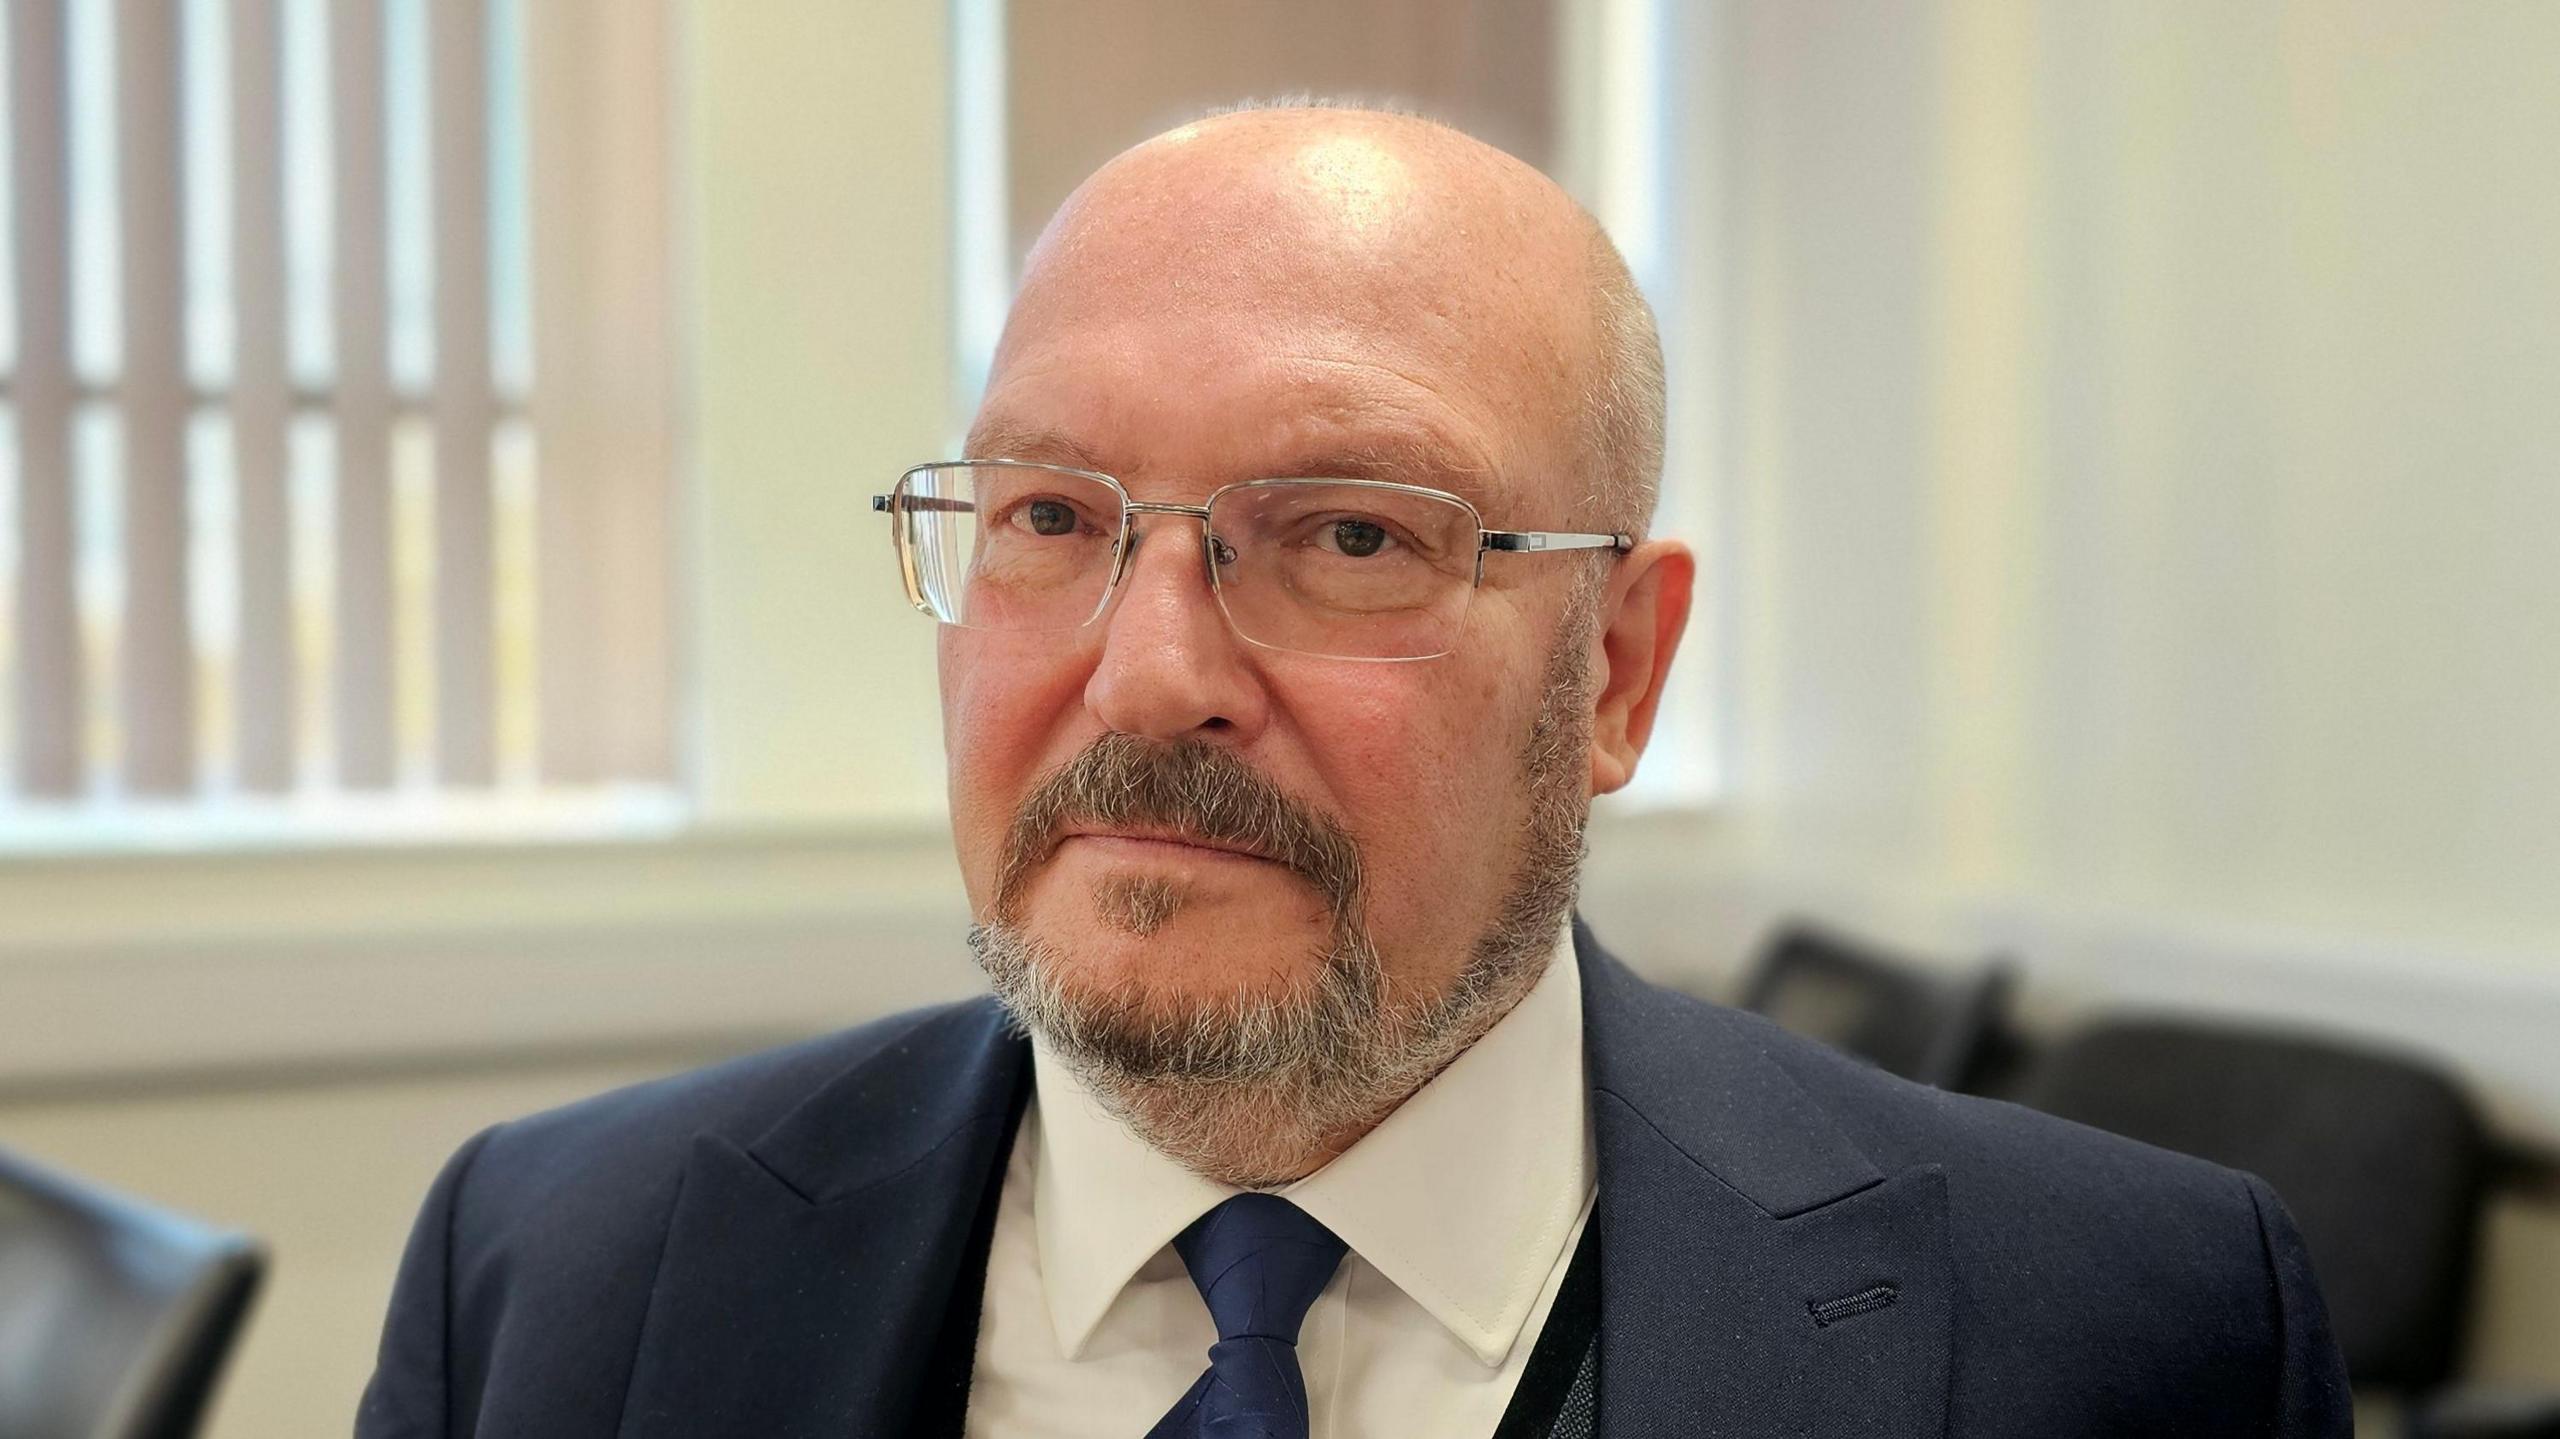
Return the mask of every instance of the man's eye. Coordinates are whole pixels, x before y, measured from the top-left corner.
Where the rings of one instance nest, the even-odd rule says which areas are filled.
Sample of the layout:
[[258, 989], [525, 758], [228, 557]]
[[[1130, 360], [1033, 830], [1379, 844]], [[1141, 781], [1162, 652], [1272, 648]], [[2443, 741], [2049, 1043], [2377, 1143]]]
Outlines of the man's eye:
[[1053, 499], [1042, 499], [1030, 502], [1023, 509], [1024, 524], [1035, 534], [1054, 537], [1072, 534], [1077, 528], [1078, 517], [1074, 508], [1065, 502]]
[[1386, 546], [1390, 537], [1385, 527], [1373, 522], [1356, 519], [1341, 519], [1331, 523], [1325, 532], [1329, 547], [1348, 557], [1363, 558], [1374, 556]]

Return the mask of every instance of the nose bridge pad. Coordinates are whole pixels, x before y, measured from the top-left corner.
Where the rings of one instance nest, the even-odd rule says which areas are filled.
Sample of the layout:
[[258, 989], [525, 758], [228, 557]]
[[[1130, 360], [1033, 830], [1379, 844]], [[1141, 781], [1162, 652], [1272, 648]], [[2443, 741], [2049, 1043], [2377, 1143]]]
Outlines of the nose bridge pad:
[[1202, 544], [1204, 561], [1211, 591], [1218, 597], [1223, 607], [1223, 571], [1236, 561], [1236, 550], [1212, 528], [1208, 518], [1202, 520]]

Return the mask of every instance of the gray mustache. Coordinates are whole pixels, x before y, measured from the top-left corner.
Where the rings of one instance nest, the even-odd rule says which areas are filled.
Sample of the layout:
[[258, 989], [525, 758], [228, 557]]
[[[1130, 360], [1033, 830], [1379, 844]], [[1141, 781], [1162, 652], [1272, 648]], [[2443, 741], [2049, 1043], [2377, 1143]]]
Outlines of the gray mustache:
[[1327, 899], [1338, 926], [1355, 921], [1365, 887], [1358, 845], [1340, 825], [1300, 804], [1225, 748], [1195, 740], [1161, 744], [1124, 733], [1106, 733], [1038, 784], [1024, 802], [1009, 832], [998, 886], [996, 914], [1012, 917], [1022, 889], [1074, 825], [1162, 828], [1207, 843], [1251, 850], [1300, 874]]

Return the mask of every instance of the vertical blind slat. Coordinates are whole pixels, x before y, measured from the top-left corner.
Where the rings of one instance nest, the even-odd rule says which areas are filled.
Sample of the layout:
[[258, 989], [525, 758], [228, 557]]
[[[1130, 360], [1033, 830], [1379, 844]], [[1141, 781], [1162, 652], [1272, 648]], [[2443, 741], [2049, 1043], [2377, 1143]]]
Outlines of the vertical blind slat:
[[489, 312], [488, 32], [485, 0], [434, 0], [429, 18], [435, 275], [435, 349], [436, 751], [438, 779], [447, 784], [487, 785], [495, 781], [491, 442], [494, 419]]
[[18, 532], [20, 551], [16, 605], [16, 783], [21, 793], [53, 797], [75, 796], [83, 786], [81, 650], [76, 620], [71, 439], [74, 395], [70, 355], [69, 203], [67, 34], [62, 0], [12, 0], [6, 7], [11, 71], [9, 128], [14, 194], [15, 295], [18, 319], [17, 360], [11, 386], [20, 458]]
[[291, 411], [287, 342], [280, 0], [230, 0], [233, 208], [233, 286], [236, 344], [231, 405], [238, 513], [238, 600], [237, 719], [239, 784], [249, 791], [278, 792], [292, 788], [295, 769], [295, 696], [290, 597], [289, 515], [285, 498]]
[[187, 435], [189, 395], [185, 350], [185, 300], [181, 173], [179, 8], [162, 0], [121, 0], [116, 9], [117, 164], [122, 263], [123, 371], [119, 385], [124, 420], [125, 590], [121, 683], [124, 785], [135, 794], [183, 795], [194, 788], [195, 747], [193, 651], [187, 612]]
[[[674, 779], [671, 535], [675, 384], [673, 312], [632, 298], [672, 292], [668, 14], [613, 0], [432, 0], [426, 18], [435, 363], [426, 402], [434, 433], [434, 593], [432, 638], [436, 777], [443, 784], [494, 784], [499, 766], [499, 560], [493, 451], [503, 419], [493, 352], [495, 173], [493, 86], [524, 84], [534, 355], [525, 421], [538, 438], [534, 664], [539, 783]], [[329, 367], [297, 379], [287, 118], [288, 0], [223, 0], [228, 102], [230, 360], [225, 419], [236, 490], [192, 498], [234, 529], [236, 550], [196, 560], [237, 570], [237, 589], [192, 600], [237, 609], [231, 657], [237, 772], [245, 790], [285, 792], [301, 778], [298, 728], [329, 732], [338, 786], [383, 789], [398, 775], [392, 449], [401, 411], [392, 351], [393, 215], [385, 0], [326, 0]], [[187, 8], [162, 0], [112, 0], [118, 366], [102, 412], [123, 467], [111, 509], [121, 537], [117, 581], [115, 772], [132, 793], [185, 794], [198, 784], [200, 691], [188, 569], [195, 397], [189, 372], [186, 151]], [[83, 392], [74, 360], [71, 0], [9, 0], [8, 107], [17, 337], [6, 396], [20, 459], [10, 651], [14, 788], [22, 795], [76, 797], [92, 783], [83, 739], [95, 726], [81, 627], [78, 464]], [[334, 475], [313, 511], [326, 531], [296, 541], [297, 383], [317, 383], [326, 396]], [[296, 551], [307, 545], [332, 582], [324, 608], [295, 599]], [[521, 25], [521, 65], [504, 77], [491, 67], [494, 18]], [[332, 662], [308, 674], [306, 645]]]
[[336, 645], [334, 726], [338, 782], [349, 789], [387, 788], [394, 780], [392, 581], [390, 534], [390, 434], [394, 404], [388, 364], [388, 275], [384, 25], [381, 0], [349, 0], [329, 7], [333, 176], [333, 269], [336, 457], [334, 630]]
[[594, 159], [585, 142], [595, 119], [588, 92], [599, 67], [590, 64], [596, 20], [586, 0], [524, 10], [526, 110], [535, 119], [528, 137], [534, 360], [527, 402], [541, 450], [536, 512], [537, 769], [544, 783], [586, 784], [602, 777], [598, 740], [604, 704], [591, 537], [584, 532], [597, 468], [580, 380], [592, 362], [581, 337], [586, 298], [582, 271], [573, 257], [583, 253], [584, 185], [592, 181]]
[[666, 305], [630, 303], [630, 297], [673, 294], [668, 7], [603, 0], [545, 0], [524, 6], [526, 111], [535, 118], [529, 146], [535, 361], [529, 407], [541, 448], [538, 492], [540, 772], [546, 783], [674, 780], [671, 554], [675, 337]]

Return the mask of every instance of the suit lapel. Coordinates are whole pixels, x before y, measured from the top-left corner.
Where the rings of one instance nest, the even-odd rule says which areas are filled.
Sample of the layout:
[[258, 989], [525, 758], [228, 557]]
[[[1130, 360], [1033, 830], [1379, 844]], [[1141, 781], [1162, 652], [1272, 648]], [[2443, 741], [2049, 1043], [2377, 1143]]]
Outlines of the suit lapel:
[[[1602, 1277], [1597, 1433], [1603, 1436], [1812, 1434], [1933, 1435], [1942, 1431], [1948, 1378], [1951, 1287], [1943, 1174], [1933, 1165], [1884, 1174], [1762, 1048], [1756, 1025], [1641, 982], [1577, 927], [1599, 1177]], [[1030, 1084], [1026, 1045], [1007, 1034], [1000, 1009], [984, 1001], [946, 1011], [822, 1088], [763, 1134], [745, 1140], [712, 1131], [696, 1137], [673, 1211], [624, 1405], [622, 1439], [903, 1433], [961, 1270], [979, 1200], [997, 1179]]]
[[1001, 1013], [990, 1001], [947, 1011], [819, 1090], [766, 1132], [744, 1143], [715, 1132], [697, 1136], [678, 1192], [625, 1402], [622, 1439], [699, 1439], [718, 1435], [817, 1436], [903, 1432], [960, 1272], [981, 1195], [997, 1180], [1028, 1086], [1027, 1047], [1006, 1034]]
[[1944, 1175], [1935, 1165], [1881, 1172], [1763, 1048], [1756, 1026], [1736, 1015], [1641, 983], [1578, 928], [1597, 1152], [1603, 1278], [1597, 1433], [1604, 1435], [1938, 1435], [1945, 1425], [1951, 1292]]

